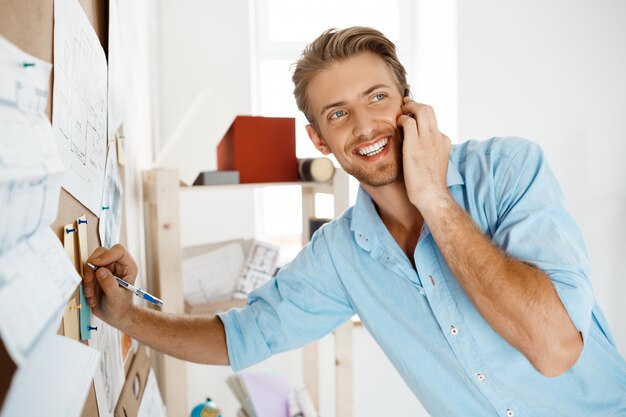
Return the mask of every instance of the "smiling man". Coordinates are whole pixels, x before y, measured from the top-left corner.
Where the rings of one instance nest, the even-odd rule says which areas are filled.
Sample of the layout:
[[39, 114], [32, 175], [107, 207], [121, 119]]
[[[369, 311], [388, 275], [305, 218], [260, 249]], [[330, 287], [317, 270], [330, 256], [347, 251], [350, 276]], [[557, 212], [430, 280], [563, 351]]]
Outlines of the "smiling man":
[[394, 45], [379, 32], [369, 28], [355, 27], [325, 32], [306, 48], [293, 73], [296, 101], [311, 124], [306, 128], [313, 143], [323, 154], [333, 154], [343, 168], [361, 183], [356, 205], [318, 231], [302, 252], [271, 281], [249, 295], [248, 306], [210, 318], [170, 316], [131, 305], [129, 294], [118, 287], [110, 272], [134, 282], [137, 266], [121, 246], [97, 250], [88, 261], [103, 268], [85, 275], [85, 293], [98, 316], [150, 346], [178, 357], [199, 362], [229, 365], [239, 371], [276, 353], [299, 347], [325, 335], [357, 313], [404, 379], [432, 416], [626, 416], [626, 364], [617, 352], [607, 324], [591, 293], [588, 259], [579, 229], [565, 207], [555, 178], [537, 144], [518, 138], [495, 138], [483, 142], [469, 141], [452, 147], [450, 139], [439, 131], [433, 108], [407, 98], [406, 72], [397, 58]]

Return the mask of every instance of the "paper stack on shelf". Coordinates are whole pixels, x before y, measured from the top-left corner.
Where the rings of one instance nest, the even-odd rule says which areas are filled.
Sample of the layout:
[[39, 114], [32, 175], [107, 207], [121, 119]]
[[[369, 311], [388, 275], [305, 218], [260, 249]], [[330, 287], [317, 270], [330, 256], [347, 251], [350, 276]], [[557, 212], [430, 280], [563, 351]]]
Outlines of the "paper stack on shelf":
[[245, 261], [244, 239], [188, 248], [183, 251], [183, 288], [186, 301], [192, 305], [204, 304], [220, 300], [231, 298], [234, 292]]
[[255, 240], [238, 239], [229, 241], [187, 248], [183, 252], [183, 282], [185, 298], [190, 305], [201, 305], [234, 298], [245, 299], [248, 293], [269, 280], [273, 276], [278, 258], [279, 247]]
[[246, 298], [249, 293], [262, 285], [271, 279], [275, 273], [279, 252], [279, 248], [271, 244], [255, 240], [249, 249], [243, 269], [239, 277], [235, 293], [235, 298]]

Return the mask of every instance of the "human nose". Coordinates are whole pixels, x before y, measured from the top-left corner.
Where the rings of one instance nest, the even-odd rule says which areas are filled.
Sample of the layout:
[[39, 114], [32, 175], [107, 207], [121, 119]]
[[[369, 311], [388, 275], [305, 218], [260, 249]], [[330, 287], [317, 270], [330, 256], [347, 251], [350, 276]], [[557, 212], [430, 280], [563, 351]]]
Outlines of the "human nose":
[[354, 109], [352, 113], [353, 129], [353, 135], [357, 137], [363, 136], [368, 137], [374, 132], [375, 128], [375, 123], [373, 119], [366, 109]]

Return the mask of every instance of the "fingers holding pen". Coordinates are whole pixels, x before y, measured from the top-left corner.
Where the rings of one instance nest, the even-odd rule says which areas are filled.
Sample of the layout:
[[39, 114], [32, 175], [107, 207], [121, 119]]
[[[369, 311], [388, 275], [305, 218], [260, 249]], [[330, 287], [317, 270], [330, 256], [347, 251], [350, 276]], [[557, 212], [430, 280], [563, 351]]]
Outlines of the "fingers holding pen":
[[134, 283], [137, 273], [137, 266], [134, 260], [123, 246], [118, 243], [109, 249], [101, 247], [97, 248], [86, 261], [99, 268], [105, 268], [111, 272], [111, 274], [119, 277], [131, 283]]
[[87, 302], [90, 307], [95, 307], [97, 303], [97, 285], [95, 276], [95, 272], [91, 268], [84, 264], [83, 273], [83, 292]]

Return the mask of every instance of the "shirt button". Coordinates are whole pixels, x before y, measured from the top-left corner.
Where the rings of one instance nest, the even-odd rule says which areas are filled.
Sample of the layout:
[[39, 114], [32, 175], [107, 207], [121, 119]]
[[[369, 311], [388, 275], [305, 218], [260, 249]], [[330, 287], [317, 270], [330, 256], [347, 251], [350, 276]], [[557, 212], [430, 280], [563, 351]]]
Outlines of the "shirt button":
[[425, 293], [424, 289], [420, 287], [419, 289], [418, 287], [418, 290], [419, 294], [424, 295], [425, 295]]
[[450, 331], [451, 334], [453, 335], [457, 335], [458, 333], [458, 329], [454, 326], [452, 324]]
[[514, 417], [514, 411], [510, 409], [507, 409], [507, 417]]
[[[484, 381], [486, 378], [483, 374], [479, 373], [477, 375], [477, 379], [480, 381]], [[510, 411], [509, 409], [508, 411]]]

